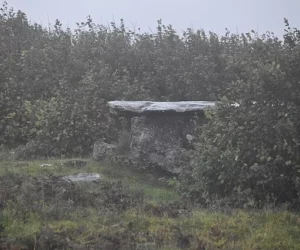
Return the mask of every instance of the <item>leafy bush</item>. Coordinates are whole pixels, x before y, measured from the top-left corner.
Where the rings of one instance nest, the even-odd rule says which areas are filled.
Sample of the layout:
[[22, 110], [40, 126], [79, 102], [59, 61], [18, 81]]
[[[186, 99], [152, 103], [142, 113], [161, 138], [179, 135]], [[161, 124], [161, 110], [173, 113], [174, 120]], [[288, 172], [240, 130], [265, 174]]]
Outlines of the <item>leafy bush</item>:
[[219, 92], [223, 91], [222, 83], [225, 58], [220, 57], [220, 52], [224, 49], [220, 40], [214, 33], [207, 34], [203, 31], [194, 32], [190, 28], [180, 37], [171, 26], [166, 26], [158, 22], [156, 33], [136, 33], [126, 28], [122, 19], [119, 25], [113, 23], [108, 27], [94, 24], [91, 18], [79, 24], [75, 31], [63, 30], [61, 23], [57, 20], [52, 29], [45, 29], [41, 26], [29, 23], [24, 12], [11, 10], [5, 2], [0, 12], [0, 34], [1, 38], [0, 73], [0, 143], [10, 147], [15, 147], [33, 140], [53, 146], [57, 152], [52, 153], [56, 155], [88, 154], [95, 140], [101, 139], [109, 142], [115, 139], [117, 125], [108, 116], [108, 111], [104, 104], [108, 101], [117, 99], [138, 100], [200, 100], [216, 99]]
[[291, 203], [295, 206], [299, 205], [300, 185], [300, 154], [299, 147], [300, 119], [299, 98], [300, 90], [299, 86], [300, 76], [299, 72], [300, 52], [300, 31], [296, 29], [291, 30], [286, 20], [287, 29], [284, 43], [269, 35], [262, 38], [256, 39], [241, 37], [239, 41], [241, 49], [238, 55], [230, 56], [228, 66], [228, 72], [234, 72], [239, 67], [238, 81], [232, 82], [230, 90], [213, 114], [207, 114], [210, 121], [203, 129], [201, 142], [193, 156], [193, 160], [191, 164], [192, 174], [186, 177], [183, 183], [188, 195], [201, 202], [206, 204], [216, 200], [229, 204], [260, 207], [270, 203]]
[[[123, 19], [119, 25], [113, 23], [109, 26], [96, 25], [89, 16], [85, 22], [81, 22], [73, 33], [70, 29], [63, 30], [61, 23], [57, 20], [52, 29], [46, 29], [39, 25], [29, 23], [24, 12], [11, 10], [5, 2], [0, 11], [0, 144], [8, 148], [27, 145], [20, 148], [20, 157], [50, 156], [83, 155], [89, 154], [95, 141], [99, 139], [108, 143], [116, 140], [119, 133], [120, 124], [109, 116], [106, 102], [114, 99], [133, 100], [179, 101], [188, 100], [221, 100], [223, 96], [223, 102], [211, 119], [210, 123], [204, 127], [201, 142], [196, 151], [187, 157], [192, 163], [185, 170], [182, 186], [188, 195], [205, 203], [217, 198], [235, 204], [247, 204], [253, 206], [261, 206], [268, 202], [291, 202], [295, 204], [299, 201], [299, 125], [300, 31], [290, 27], [287, 20], [283, 41], [268, 32], [259, 37], [253, 32], [239, 35], [227, 33], [220, 37], [210, 31], [207, 35], [203, 30], [188, 29], [179, 35], [170, 25], [166, 26], [159, 20], [154, 34], [134, 32], [126, 28]], [[238, 103], [238, 107], [231, 106]]]

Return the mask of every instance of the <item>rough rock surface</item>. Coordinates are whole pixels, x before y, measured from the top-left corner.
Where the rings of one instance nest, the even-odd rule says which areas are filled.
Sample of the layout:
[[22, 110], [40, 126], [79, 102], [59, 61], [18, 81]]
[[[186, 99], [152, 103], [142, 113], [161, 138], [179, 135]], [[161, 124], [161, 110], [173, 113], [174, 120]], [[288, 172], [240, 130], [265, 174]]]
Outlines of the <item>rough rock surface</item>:
[[163, 116], [160, 115], [156, 116], [147, 116], [133, 117], [131, 127], [130, 156], [131, 159], [134, 163], [139, 164], [145, 167], [150, 166], [157, 166], [171, 173], [180, 173], [180, 165], [179, 163], [180, 155], [184, 145], [183, 136], [183, 128], [187, 124], [186, 117], [177, 117], [176, 115], [170, 116]]
[[112, 144], [109, 144], [101, 141], [97, 141], [94, 145], [93, 150], [93, 159], [98, 160], [103, 160], [108, 157], [111, 156], [114, 152], [116, 148], [116, 145]]
[[76, 175], [71, 175], [63, 177], [64, 180], [75, 182], [90, 182], [98, 180], [101, 178], [99, 174], [91, 173], [80, 173]]
[[[191, 101], [179, 102], [161, 102], [139, 101], [113, 101], [108, 103], [113, 114], [125, 117], [130, 120], [129, 125], [123, 128], [129, 133], [129, 151], [128, 155], [130, 162], [143, 168], [154, 167], [158, 167], [170, 173], [176, 174], [182, 171], [181, 157], [184, 150], [193, 150], [196, 142], [199, 138], [200, 133], [199, 129], [201, 124], [205, 123], [204, 110], [208, 108], [214, 108], [216, 103], [214, 102]], [[101, 144], [96, 151], [105, 152]], [[106, 154], [102, 152], [100, 155]]]
[[39, 166], [44, 168], [48, 167], [52, 167], [54, 165], [52, 164], [40, 164]]
[[171, 102], [161, 102], [139, 101], [112, 101], [108, 103], [108, 104], [113, 112], [115, 112], [118, 114], [125, 114], [123, 115], [134, 114], [139, 115], [143, 114], [168, 112], [169, 113], [177, 113], [198, 112], [203, 112], [204, 109], [208, 108], [212, 108], [215, 106], [215, 102], [201, 101], [193, 101]]

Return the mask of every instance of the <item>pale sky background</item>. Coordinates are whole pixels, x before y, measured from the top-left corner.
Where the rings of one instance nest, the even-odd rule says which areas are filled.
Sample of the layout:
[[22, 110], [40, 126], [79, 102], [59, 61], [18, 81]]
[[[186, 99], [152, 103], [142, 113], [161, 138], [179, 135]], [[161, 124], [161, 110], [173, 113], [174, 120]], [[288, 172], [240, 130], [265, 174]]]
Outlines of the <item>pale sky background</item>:
[[220, 35], [225, 34], [225, 28], [228, 28], [231, 32], [236, 33], [248, 32], [252, 29], [261, 34], [268, 30], [274, 32], [277, 36], [282, 36], [284, 28], [283, 18], [287, 17], [292, 27], [296, 27], [300, 29], [300, 0], [107, 0], [46, 0], [7, 0], [8, 4], [16, 10], [20, 9], [24, 11], [32, 22], [36, 22], [47, 27], [49, 22], [53, 24], [57, 18], [67, 27], [74, 28], [76, 22], [84, 21], [89, 14], [95, 23], [100, 24], [107, 24], [114, 20], [117, 22], [123, 18], [127, 27], [132, 28], [139, 28], [143, 31], [155, 30], [158, 19], [162, 19], [164, 24], [171, 24], [179, 32], [187, 28], [210, 30]]

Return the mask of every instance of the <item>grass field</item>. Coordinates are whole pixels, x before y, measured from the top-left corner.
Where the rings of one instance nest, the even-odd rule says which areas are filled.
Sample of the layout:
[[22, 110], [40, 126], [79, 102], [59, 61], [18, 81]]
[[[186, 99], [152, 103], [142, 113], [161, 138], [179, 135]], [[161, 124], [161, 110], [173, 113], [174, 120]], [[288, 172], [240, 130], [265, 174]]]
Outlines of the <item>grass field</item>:
[[[32, 161], [28, 162], [0, 161], [0, 249], [136, 249], [228, 249], [295, 250], [300, 250], [300, 215], [283, 209], [273, 210], [248, 211], [244, 210], [230, 210], [223, 212], [192, 207], [180, 200], [180, 196], [168, 186], [166, 180], [152, 173], [140, 171], [105, 162], [99, 163], [88, 159], [66, 160]], [[99, 173], [102, 177], [100, 181], [89, 183], [80, 183], [76, 184], [62, 180], [62, 176], [79, 173]], [[40, 167], [41, 164], [51, 164], [51, 166]]]

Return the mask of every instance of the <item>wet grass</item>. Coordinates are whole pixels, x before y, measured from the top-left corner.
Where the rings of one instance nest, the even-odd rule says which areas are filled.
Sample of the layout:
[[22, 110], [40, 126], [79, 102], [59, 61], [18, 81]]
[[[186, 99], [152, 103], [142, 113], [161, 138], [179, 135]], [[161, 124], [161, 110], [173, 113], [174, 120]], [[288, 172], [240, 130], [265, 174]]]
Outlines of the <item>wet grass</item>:
[[[13, 181], [18, 182], [18, 176], [28, 182], [16, 190], [14, 183], [12, 192], [21, 194], [15, 199], [3, 199], [0, 203], [0, 249], [162, 249], [195, 249], [206, 250], [210, 249], [247, 250], [300, 250], [300, 214], [285, 209], [252, 211], [231, 209], [227, 213], [180, 206], [179, 195], [166, 184], [166, 180], [152, 173], [123, 167], [119, 165], [112, 165], [107, 162], [95, 162], [89, 159], [71, 159], [86, 163], [80, 165], [68, 164], [70, 160], [56, 160], [22, 162], [0, 161], [0, 176], [9, 178]], [[101, 206], [92, 206], [86, 201], [87, 197], [99, 198], [99, 192], [93, 196], [98, 184], [88, 185], [83, 185], [75, 190], [69, 200], [61, 200], [59, 203], [55, 197], [49, 201], [44, 200], [44, 197], [33, 194], [34, 181], [39, 185], [43, 176], [63, 176], [78, 173], [99, 173], [103, 178], [100, 182], [107, 182], [101, 192], [105, 192]], [[41, 164], [52, 164], [52, 166], [40, 167]], [[7, 191], [0, 188], [0, 196]], [[33, 197], [36, 201], [32, 202], [26, 202]], [[112, 185], [108, 183], [122, 183], [121, 187], [117, 184]], [[115, 199], [116, 205], [111, 202]], [[5, 183], [0, 183], [2, 188]], [[54, 211], [59, 211], [59, 215]]]
[[[2, 161], [0, 169], [0, 175], [8, 172], [11, 173], [28, 175], [33, 176], [43, 174], [52, 174], [58, 176], [63, 176], [81, 173], [99, 173], [104, 179], [112, 181], [121, 181], [123, 184], [128, 186], [130, 190], [143, 192], [146, 196], [158, 202], [169, 202], [177, 200], [179, 198], [178, 194], [171, 189], [164, 180], [159, 180], [159, 177], [155, 174], [140, 170], [129, 168], [125, 168], [120, 165], [112, 165], [107, 162], [103, 162], [99, 163], [89, 159], [67, 159], [61, 160], [53, 159], [55, 160], [40, 161], [42, 160], [26, 162], [22, 161], [18, 162], [14, 162]], [[86, 166], [73, 166], [77, 164], [66, 164], [72, 162], [85, 162]], [[41, 167], [42, 164], [51, 164], [52, 166]]]

